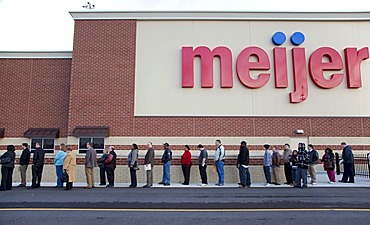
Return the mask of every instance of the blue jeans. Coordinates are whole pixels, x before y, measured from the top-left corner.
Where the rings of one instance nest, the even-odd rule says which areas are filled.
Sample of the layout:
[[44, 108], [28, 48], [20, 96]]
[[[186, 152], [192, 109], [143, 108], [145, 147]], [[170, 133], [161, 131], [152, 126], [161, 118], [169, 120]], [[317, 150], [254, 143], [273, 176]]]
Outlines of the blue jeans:
[[269, 166], [263, 166], [264, 173], [266, 181], [266, 183], [269, 183], [270, 185], [271, 181], [271, 167]]
[[216, 168], [219, 180], [218, 178], [218, 184], [224, 184], [224, 162], [220, 160], [216, 162]]
[[252, 185], [251, 184], [249, 169], [250, 168], [244, 168], [243, 166], [239, 164], [239, 172], [240, 182], [243, 187], [248, 186]]
[[299, 168], [297, 168], [296, 175], [296, 186], [301, 186], [302, 183], [302, 181], [304, 186], [307, 186], [307, 169]]
[[163, 173], [162, 182], [166, 184], [170, 184], [170, 171], [171, 161], [167, 161], [169, 162], [163, 164]]
[[57, 183], [57, 187], [63, 187], [63, 183], [61, 182], [61, 178], [63, 171], [63, 165], [58, 165], [54, 166], [56, 167]]
[[293, 168], [292, 166], [292, 181], [296, 182], [296, 174], [297, 168]]

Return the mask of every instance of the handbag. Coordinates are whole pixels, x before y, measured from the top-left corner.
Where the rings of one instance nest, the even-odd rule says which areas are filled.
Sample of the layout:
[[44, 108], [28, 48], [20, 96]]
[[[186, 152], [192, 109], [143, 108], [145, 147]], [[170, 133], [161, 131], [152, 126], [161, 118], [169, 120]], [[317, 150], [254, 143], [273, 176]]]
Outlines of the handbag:
[[9, 156], [5, 156], [7, 157], [1, 158], [1, 164], [7, 164], [11, 162], [11, 158]]
[[152, 169], [151, 166], [151, 164], [145, 164], [144, 166], [144, 170], [147, 171]]
[[329, 169], [333, 169], [333, 166], [331, 162], [329, 161], [325, 161], [324, 164], [324, 168]]
[[67, 182], [69, 181], [69, 176], [67, 172], [63, 172], [61, 176], [61, 182], [64, 182], [62, 183]]

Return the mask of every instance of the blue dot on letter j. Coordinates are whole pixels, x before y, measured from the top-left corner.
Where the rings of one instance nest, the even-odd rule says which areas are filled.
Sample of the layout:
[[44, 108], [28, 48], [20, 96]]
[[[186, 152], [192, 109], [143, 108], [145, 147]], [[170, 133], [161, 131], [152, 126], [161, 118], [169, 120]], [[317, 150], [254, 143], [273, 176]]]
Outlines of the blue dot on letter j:
[[301, 44], [305, 41], [305, 37], [303, 33], [299, 32], [294, 32], [296, 33], [293, 33], [290, 39], [290, 40], [292, 44], [297, 46]]
[[286, 40], [286, 35], [282, 32], [276, 32], [272, 37], [272, 42], [276, 45], [282, 45]]

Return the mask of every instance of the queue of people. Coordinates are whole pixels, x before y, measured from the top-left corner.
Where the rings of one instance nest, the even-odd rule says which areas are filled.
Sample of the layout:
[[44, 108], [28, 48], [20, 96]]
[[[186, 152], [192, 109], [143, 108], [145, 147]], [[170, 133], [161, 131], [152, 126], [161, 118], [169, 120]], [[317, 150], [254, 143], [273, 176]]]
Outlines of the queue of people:
[[[266, 186], [281, 184], [280, 173], [280, 166], [284, 165], [284, 172], [286, 180], [285, 184], [298, 188], [306, 188], [308, 183], [308, 175], [312, 185], [317, 185], [317, 164], [321, 161], [326, 172], [330, 184], [336, 182], [335, 175], [335, 158], [332, 149], [326, 148], [322, 157], [320, 160], [318, 153], [312, 144], [308, 144], [307, 150], [305, 143], [298, 143], [298, 150], [291, 150], [289, 144], [284, 144], [284, 151], [281, 156], [276, 146], [264, 145], [263, 166], [263, 171], [266, 181]], [[85, 159], [86, 189], [94, 188], [94, 167], [100, 166], [100, 185], [106, 185], [107, 188], [114, 187], [115, 174], [117, 155], [113, 146], [110, 146], [106, 152], [98, 159], [96, 151], [93, 147], [93, 143], [87, 143], [87, 148]], [[56, 184], [55, 188], [63, 188], [62, 175], [65, 172], [68, 176], [65, 190], [71, 190], [76, 179], [76, 157], [71, 148], [61, 143], [59, 152], [54, 156], [54, 163], [56, 170]], [[15, 164], [15, 146], [9, 145], [6, 152], [0, 157], [2, 177], [0, 191], [12, 190], [12, 177]], [[247, 188], [251, 187], [251, 179], [249, 169], [249, 152], [246, 141], [242, 141], [237, 159], [237, 167], [239, 174], [240, 181], [239, 188]], [[36, 143], [33, 155], [32, 176], [32, 185], [28, 188], [32, 189], [39, 188], [41, 183], [45, 156], [45, 152], [41, 147], [40, 143]], [[344, 171], [342, 179], [338, 182], [354, 183], [354, 175], [353, 166], [354, 160], [351, 147], [342, 141], [342, 159], [340, 163], [344, 163]], [[214, 171], [217, 172], [218, 178], [217, 186], [224, 186], [224, 162], [226, 157], [225, 149], [220, 140], [215, 140], [214, 167]], [[131, 182], [129, 186], [131, 189], [137, 187], [137, 172], [139, 169], [139, 150], [137, 144], [133, 143], [127, 161], [130, 173]], [[144, 164], [144, 170], [146, 174], [146, 184], [142, 188], [149, 188], [153, 186], [153, 170], [155, 163], [154, 149], [152, 143], [148, 141]], [[170, 172], [172, 157], [172, 152], [168, 143], [163, 143], [164, 150], [161, 160], [163, 168], [162, 180], [159, 184], [166, 186], [171, 185]], [[200, 186], [208, 186], [207, 168], [209, 160], [208, 150], [200, 143], [197, 147], [199, 151], [198, 160], [198, 164], [201, 181]], [[23, 148], [19, 164], [19, 169], [21, 178], [21, 182], [18, 187], [26, 187], [26, 172], [30, 162], [31, 152], [27, 143], [22, 143]], [[181, 157], [181, 166], [184, 178], [183, 185], [189, 185], [190, 181], [190, 173], [192, 165], [192, 156], [189, 145], [184, 145], [184, 152]], [[106, 183], [106, 176], [108, 181], [108, 186]], [[272, 153], [269, 151], [271, 146]]]

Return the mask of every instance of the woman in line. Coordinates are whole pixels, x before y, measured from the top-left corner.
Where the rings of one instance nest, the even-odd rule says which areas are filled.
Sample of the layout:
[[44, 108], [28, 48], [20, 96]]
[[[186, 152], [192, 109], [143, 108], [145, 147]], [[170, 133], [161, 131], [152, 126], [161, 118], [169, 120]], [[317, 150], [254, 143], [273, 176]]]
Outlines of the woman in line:
[[15, 149], [14, 145], [8, 145], [7, 148], [7, 150], [0, 158], [2, 166], [1, 167], [1, 176], [2, 176], [1, 180], [1, 184], [0, 191], [11, 190], [12, 188], [12, 177], [14, 168], [15, 156]]
[[104, 150], [104, 152], [100, 159], [98, 161], [98, 166], [100, 170], [100, 184], [98, 185], [102, 186], [105, 186], [106, 184], [106, 175], [105, 160], [106, 160], [108, 156], [108, 151], [110, 150]]
[[66, 189], [64, 190], [71, 190], [73, 186], [73, 182], [76, 181], [76, 157], [74, 153], [72, 152], [72, 148], [68, 147], [67, 150], [67, 155], [64, 160], [63, 165], [63, 169], [68, 175], [68, 181], [66, 185]]
[[323, 155], [322, 160], [324, 168], [324, 169], [327, 173], [327, 175], [329, 179], [329, 183], [331, 184], [335, 182], [336, 182], [335, 175], [334, 169], [335, 170], [334, 154], [332, 150], [333, 149], [327, 148], [325, 150], [325, 154]]
[[291, 161], [292, 173], [292, 180], [293, 182], [291, 186], [293, 186], [293, 188], [296, 184], [296, 176], [297, 166], [296, 164], [298, 160], [298, 152], [297, 150], [293, 150], [292, 154], [289, 159], [290, 163]]
[[182, 156], [181, 157], [181, 163], [184, 179], [184, 183], [183, 181], [182, 185], [189, 185], [190, 176], [191, 162], [191, 156], [190, 149], [189, 145], [185, 145], [185, 150]]
[[130, 171], [131, 183], [129, 187], [132, 188], [136, 188], [137, 186], [137, 181], [136, 172], [138, 169], [138, 147], [135, 143], [131, 145], [131, 150], [128, 156], [128, 164]]
[[56, 184], [55, 188], [61, 188], [63, 187], [63, 183], [61, 182], [61, 178], [63, 171], [63, 162], [67, 154], [66, 151], [66, 147], [64, 143], [61, 143], [60, 148], [60, 149], [57, 154], [56, 153], [54, 160], [54, 164], [56, 169], [57, 181], [57, 186]]

